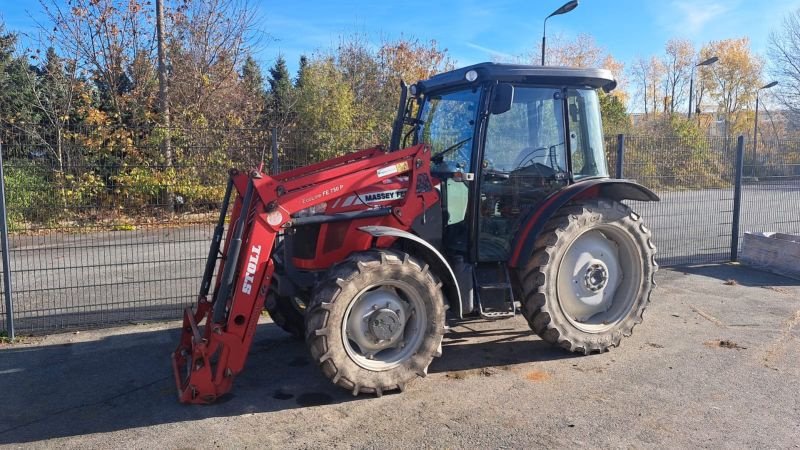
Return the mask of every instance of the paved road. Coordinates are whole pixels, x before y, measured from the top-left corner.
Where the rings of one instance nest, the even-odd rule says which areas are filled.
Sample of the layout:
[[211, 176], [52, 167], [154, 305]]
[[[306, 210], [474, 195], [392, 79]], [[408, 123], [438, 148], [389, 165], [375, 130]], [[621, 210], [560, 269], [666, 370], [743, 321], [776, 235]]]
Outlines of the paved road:
[[676, 448], [797, 448], [800, 426], [800, 282], [733, 266], [712, 266], [683, 271], [660, 270], [657, 279], [659, 285], [644, 321], [620, 347], [606, 354], [578, 357], [548, 346], [531, 334], [521, 318], [493, 323], [474, 321], [453, 326], [444, 343], [444, 355], [432, 364], [429, 377], [413, 384], [403, 394], [355, 397], [329, 384], [308, 359], [304, 345], [290, 339], [268, 321], [260, 326], [245, 372], [237, 379], [233, 393], [217, 405], [203, 407], [178, 405], [167, 358], [176, 341], [176, 330], [169, 325], [147, 325], [92, 332], [50, 336], [35, 344], [0, 347], [0, 387], [4, 404], [0, 411], [0, 446], [48, 448], [240, 448], [247, 447], [296, 448], [518, 448], [591, 447]]
[[[131, 231], [115, 231], [74, 235], [49, 235], [13, 238], [12, 243], [12, 262], [18, 330], [23, 333], [115, 323], [179, 317], [183, 306], [194, 302], [213, 227], [209, 225], [195, 225], [189, 227]], [[645, 222], [653, 229], [661, 266], [727, 261], [730, 253], [730, 236], [733, 192], [729, 189], [660, 193], [663, 202], [633, 205], [645, 218]], [[792, 185], [747, 185], [744, 191], [742, 231], [767, 231], [800, 232], [800, 183]]]

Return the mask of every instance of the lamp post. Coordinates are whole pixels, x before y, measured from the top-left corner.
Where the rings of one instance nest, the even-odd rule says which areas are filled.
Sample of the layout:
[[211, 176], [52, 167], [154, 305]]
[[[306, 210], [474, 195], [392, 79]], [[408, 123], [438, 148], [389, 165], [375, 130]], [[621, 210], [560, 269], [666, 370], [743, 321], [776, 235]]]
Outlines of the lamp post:
[[690, 79], [690, 84], [689, 91], [690, 89], [689, 100], [689, 107], [687, 119], [691, 119], [693, 107], [693, 91], [694, 93], [693, 84], [693, 79], [696, 66], [697, 67], [703, 66], [707, 66], [713, 64], [718, 61], [718, 57], [714, 56], [703, 61], [699, 63], [692, 67], [692, 71]]
[[552, 13], [544, 19], [541, 56], [541, 65], [544, 66], [545, 64], [546, 37], [546, 26], [547, 20], [551, 17], [564, 14], [569, 12], [575, 9], [578, 5], [578, 0], [570, 0]]
[[778, 83], [777, 81], [773, 81], [757, 89], [756, 94], [755, 114], [754, 121], [754, 131], [753, 142], [754, 140], [753, 152], [754, 158], [757, 152], [758, 130], [758, 121], [759, 99], [759, 92], [762, 90], [771, 88], [777, 85]]

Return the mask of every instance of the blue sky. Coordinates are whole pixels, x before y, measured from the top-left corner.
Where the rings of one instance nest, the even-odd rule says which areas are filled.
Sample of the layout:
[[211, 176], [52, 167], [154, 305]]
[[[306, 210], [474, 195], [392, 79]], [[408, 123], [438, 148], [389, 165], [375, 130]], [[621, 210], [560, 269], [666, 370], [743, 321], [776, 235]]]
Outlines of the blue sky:
[[[392, 39], [402, 35], [438, 40], [440, 47], [447, 48], [459, 66], [493, 59], [493, 55], [516, 56], [539, 51], [543, 19], [566, 0], [518, 0], [403, 1], [399, 2], [377, 1], [267, 1], [249, 0], [258, 7], [259, 27], [264, 36], [260, 39], [256, 57], [266, 69], [280, 53], [287, 58], [291, 70], [295, 70], [300, 54], [311, 54], [314, 50], [335, 47], [341, 35], [360, 33], [377, 43], [383, 37]], [[580, 0], [579, 8], [566, 15], [555, 17], [548, 21], [548, 36], [560, 34], [568, 38], [580, 33], [589, 33], [616, 58], [627, 64], [636, 57], [660, 53], [666, 40], [672, 37], [688, 38], [698, 45], [713, 39], [748, 36], [755, 51], [763, 53], [767, 49], [769, 32], [777, 28], [786, 14], [800, 7], [800, 0], [627, 0]], [[0, 0], [0, 13], [9, 29], [32, 32], [35, 28], [32, 18], [41, 18], [38, 1]]]
[[[293, 2], [282, 2], [280, 9], [269, 6], [272, 2], [264, 2], [261, 7], [263, 28], [274, 40], [266, 44], [258, 58], [266, 62], [272, 60], [277, 52], [283, 53], [293, 66], [301, 53], [315, 49], [335, 46], [339, 36], [354, 31], [367, 34], [377, 41], [383, 36], [391, 38], [404, 33], [426, 39], [435, 39], [462, 65], [493, 59], [493, 54], [515, 56], [539, 51], [543, 19], [566, 0], [490, 1], [486, 0], [375, 2], [362, 1], [312, 2], [297, 0]], [[548, 21], [548, 35], [560, 34], [567, 37], [587, 32], [619, 60], [628, 63], [638, 56], [660, 53], [666, 40], [673, 37], [689, 38], [698, 46], [710, 40], [746, 36], [750, 37], [754, 50], [762, 53], [767, 49], [769, 32], [778, 27], [786, 14], [800, 7], [800, 0], [770, 0], [770, 10], [764, 10], [765, 0], [581, 0], [578, 8], [567, 15], [554, 17]]]

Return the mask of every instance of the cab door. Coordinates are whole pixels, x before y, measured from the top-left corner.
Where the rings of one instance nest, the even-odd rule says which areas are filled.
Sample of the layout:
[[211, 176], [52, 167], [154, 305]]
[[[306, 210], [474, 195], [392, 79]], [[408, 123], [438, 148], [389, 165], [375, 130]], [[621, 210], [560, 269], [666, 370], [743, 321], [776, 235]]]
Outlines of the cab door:
[[511, 108], [502, 114], [491, 114], [486, 125], [484, 148], [478, 172], [477, 257], [480, 262], [507, 261], [510, 255], [512, 241], [523, 218], [544, 199], [553, 192], [569, 183], [569, 172], [567, 160], [564, 103], [564, 92], [561, 88], [516, 86], [514, 90]]
[[480, 114], [483, 88], [476, 86], [426, 96], [419, 118], [421, 124], [419, 129], [417, 141], [429, 144], [432, 152], [432, 174], [441, 180], [442, 205], [444, 209], [443, 219], [444, 223], [443, 242], [445, 252], [449, 255], [467, 255], [471, 248], [469, 224], [471, 223], [470, 211], [472, 202], [470, 185], [472, 181], [474, 155], [478, 140], [476, 129]]

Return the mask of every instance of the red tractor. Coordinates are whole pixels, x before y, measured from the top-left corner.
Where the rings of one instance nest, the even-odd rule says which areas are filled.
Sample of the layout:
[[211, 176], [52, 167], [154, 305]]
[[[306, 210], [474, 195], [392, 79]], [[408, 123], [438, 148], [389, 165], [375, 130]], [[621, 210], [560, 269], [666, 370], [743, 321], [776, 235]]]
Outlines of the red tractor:
[[[476, 315], [488, 319], [512, 318], [519, 310], [542, 340], [585, 355], [614, 347], [640, 323], [654, 285], [655, 247], [641, 218], [621, 200], [658, 201], [656, 194], [634, 182], [608, 178], [597, 90], [611, 91], [616, 83], [609, 71], [484, 63], [444, 73], [403, 88], [389, 150], [377, 147], [275, 175], [232, 172], [212, 243], [196, 308], [186, 308], [181, 342], [171, 358], [181, 402], [208, 403], [230, 390], [235, 377], [243, 368], [262, 309], [266, 308], [276, 324], [306, 341], [313, 359], [332, 382], [356, 394], [403, 389], [408, 382], [424, 376], [433, 358], [441, 355], [447, 312], [456, 320]], [[234, 189], [236, 195], [226, 236], [225, 221]]]

